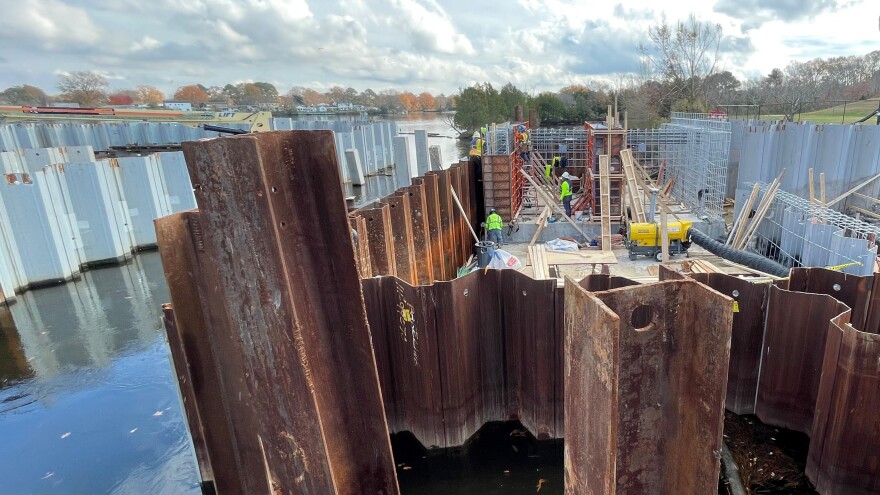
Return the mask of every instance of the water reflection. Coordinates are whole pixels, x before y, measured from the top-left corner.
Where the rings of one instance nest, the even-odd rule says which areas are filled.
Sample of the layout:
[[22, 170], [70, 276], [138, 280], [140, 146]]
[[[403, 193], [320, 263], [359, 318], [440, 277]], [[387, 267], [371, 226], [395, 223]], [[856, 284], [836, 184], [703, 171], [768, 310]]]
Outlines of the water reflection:
[[160, 304], [169, 300], [158, 253], [144, 253], [125, 266], [88, 271], [75, 283], [27, 292], [7, 309], [0, 309], [0, 379], [0, 437], [5, 445], [0, 456], [0, 476], [3, 493], [25, 494], [30, 493], [199, 493], [197, 468], [180, 406], [162, 329]]

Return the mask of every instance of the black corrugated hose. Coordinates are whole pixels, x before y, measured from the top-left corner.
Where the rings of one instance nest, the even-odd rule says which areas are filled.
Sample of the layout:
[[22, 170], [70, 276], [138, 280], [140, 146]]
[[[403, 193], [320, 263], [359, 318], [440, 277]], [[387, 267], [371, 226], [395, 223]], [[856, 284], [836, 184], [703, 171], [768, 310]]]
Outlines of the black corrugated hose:
[[757, 254], [735, 249], [711, 238], [697, 229], [691, 228], [689, 231], [689, 235], [692, 241], [710, 252], [720, 257], [765, 273], [780, 277], [789, 277], [789, 269], [782, 265]]

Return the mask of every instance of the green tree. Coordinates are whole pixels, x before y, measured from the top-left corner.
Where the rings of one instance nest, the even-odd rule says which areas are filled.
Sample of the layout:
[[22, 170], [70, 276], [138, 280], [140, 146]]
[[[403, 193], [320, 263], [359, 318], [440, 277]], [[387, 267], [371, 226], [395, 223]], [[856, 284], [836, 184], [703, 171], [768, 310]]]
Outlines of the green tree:
[[25, 85], [10, 87], [0, 93], [0, 101], [13, 105], [26, 106], [43, 106], [48, 104], [48, 96], [39, 88], [25, 84]]
[[456, 129], [468, 130], [472, 131], [490, 123], [507, 121], [511, 119], [513, 108], [508, 108], [500, 93], [489, 82], [475, 85], [461, 90], [455, 98], [456, 104], [456, 112], [453, 123]]
[[567, 120], [569, 114], [563, 101], [555, 94], [551, 92], [543, 92], [533, 101], [535, 106], [541, 119], [544, 120], [556, 121]]

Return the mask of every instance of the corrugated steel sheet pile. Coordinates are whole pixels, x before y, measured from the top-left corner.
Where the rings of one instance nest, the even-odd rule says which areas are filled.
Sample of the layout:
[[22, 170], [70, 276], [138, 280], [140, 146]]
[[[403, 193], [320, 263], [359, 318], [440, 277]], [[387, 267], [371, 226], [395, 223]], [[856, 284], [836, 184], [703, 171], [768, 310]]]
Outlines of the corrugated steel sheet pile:
[[133, 251], [157, 245], [152, 221], [156, 218], [195, 207], [195, 199], [182, 153], [175, 152], [97, 160], [90, 146], [77, 147], [39, 148], [0, 153], [5, 179], [0, 186], [0, 288], [7, 300], [13, 300], [15, 293], [34, 287], [77, 278], [82, 269], [103, 264], [122, 262], [131, 258]]
[[[616, 277], [592, 275], [577, 283], [568, 278], [565, 288], [512, 271], [481, 271], [454, 278], [473, 246], [466, 224], [474, 221], [473, 174], [465, 163], [428, 174], [380, 201], [346, 215], [331, 133], [294, 131], [249, 135], [183, 145], [201, 208], [157, 220], [158, 240], [172, 299], [166, 310], [168, 338], [203, 477], [223, 493], [399, 493], [388, 433], [411, 430], [426, 446], [459, 446], [487, 421], [518, 419], [539, 438], [565, 437], [566, 493], [712, 493], [717, 490], [725, 404], [736, 413], [755, 413], [764, 421], [808, 433], [812, 438], [808, 473], [822, 493], [877, 493], [880, 447], [878, 420], [880, 281], [819, 270], [795, 270], [790, 280], [771, 287], [719, 274], [685, 276], [665, 269], [662, 282], [642, 285]], [[454, 189], [466, 214], [461, 216], [450, 197]]]

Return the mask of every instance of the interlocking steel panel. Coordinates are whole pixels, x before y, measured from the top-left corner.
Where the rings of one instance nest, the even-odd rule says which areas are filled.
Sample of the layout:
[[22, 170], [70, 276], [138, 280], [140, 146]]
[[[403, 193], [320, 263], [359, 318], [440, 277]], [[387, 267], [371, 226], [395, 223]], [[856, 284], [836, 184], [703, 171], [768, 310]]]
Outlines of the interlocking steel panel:
[[568, 278], [566, 284], [565, 382], [566, 434], [565, 484], [567, 494], [660, 493], [712, 493], [717, 490], [729, 343], [733, 315], [731, 299], [694, 281], [682, 280], [590, 293]]
[[[252, 393], [253, 403], [241, 406], [255, 410], [256, 428], [248, 433], [246, 445], [259, 448], [263, 476], [272, 492], [324, 494], [397, 494], [396, 478], [368, 328], [354, 258], [331, 133], [290, 131], [233, 137], [183, 145], [183, 150], [195, 185], [202, 221], [199, 247], [218, 268], [219, 281], [203, 285], [223, 292], [217, 296], [226, 306], [220, 315], [239, 343], [231, 352], [243, 363], [245, 372], [239, 378]], [[226, 357], [217, 353], [218, 364]]]

